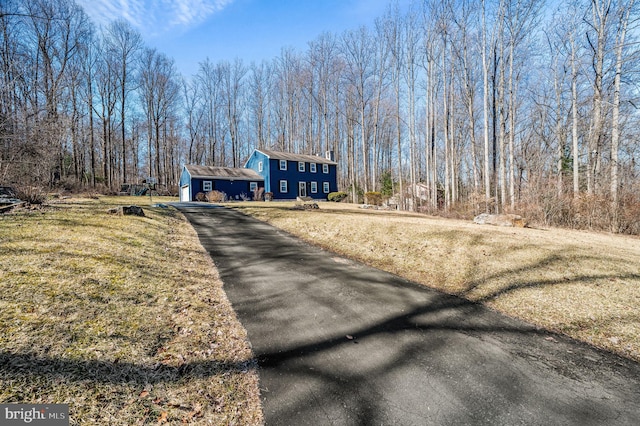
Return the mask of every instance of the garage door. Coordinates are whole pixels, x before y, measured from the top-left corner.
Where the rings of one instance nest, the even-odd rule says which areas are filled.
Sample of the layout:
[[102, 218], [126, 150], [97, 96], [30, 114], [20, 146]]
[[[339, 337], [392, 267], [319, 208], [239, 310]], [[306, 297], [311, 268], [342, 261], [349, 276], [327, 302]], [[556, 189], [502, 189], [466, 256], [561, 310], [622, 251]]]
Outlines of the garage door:
[[190, 187], [188, 186], [183, 186], [182, 188], [181, 186], [180, 197], [180, 201], [183, 202], [187, 202], [191, 201], [190, 198]]

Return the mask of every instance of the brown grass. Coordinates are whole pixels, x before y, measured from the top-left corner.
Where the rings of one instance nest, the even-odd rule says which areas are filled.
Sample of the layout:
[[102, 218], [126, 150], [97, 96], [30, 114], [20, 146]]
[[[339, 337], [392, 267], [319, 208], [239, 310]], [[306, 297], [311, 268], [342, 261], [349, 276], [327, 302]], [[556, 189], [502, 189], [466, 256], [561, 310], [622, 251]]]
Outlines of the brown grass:
[[557, 229], [504, 228], [476, 225], [466, 221], [437, 218], [408, 213], [365, 210], [346, 204], [322, 203], [317, 211], [291, 211], [289, 203], [245, 203], [231, 205], [322, 247], [439, 290], [485, 304], [508, 315], [523, 319], [544, 328], [562, 333], [630, 358], [640, 361], [640, 239], [626, 236]]
[[[149, 199], [140, 197], [106, 197], [98, 199], [66, 199], [39, 210], [18, 210], [0, 216], [0, 403], [70, 403], [71, 424], [109, 424], [113, 425], [160, 424], [262, 424], [256, 367], [244, 330], [233, 313], [212, 262], [183, 216], [173, 210], [149, 206]], [[146, 217], [107, 215], [107, 208], [136, 203], [145, 209]], [[167, 200], [154, 196], [153, 203]]]

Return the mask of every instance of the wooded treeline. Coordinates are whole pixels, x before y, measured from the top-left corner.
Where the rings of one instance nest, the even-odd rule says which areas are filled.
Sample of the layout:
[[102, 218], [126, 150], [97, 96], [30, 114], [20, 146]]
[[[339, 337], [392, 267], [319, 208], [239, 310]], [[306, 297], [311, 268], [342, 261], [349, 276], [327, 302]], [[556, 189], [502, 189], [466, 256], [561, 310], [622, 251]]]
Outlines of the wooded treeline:
[[139, 33], [123, 20], [98, 30], [72, 0], [1, 1], [0, 6], [0, 183], [116, 190], [122, 182], [134, 183], [150, 176], [175, 194], [182, 163], [240, 167], [254, 147], [309, 154], [333, 151], [339, 164], [339, 185], [357, 202], [368, 191], [395, 192], [399, 208], [466, 216], [480, 212], [518, 212], [539, 223], [640, 234], [639, 129], [638, 4], [633, 0], [574, 0], [548, 3], [538, 0], [425, 0], [403, 9], [393, 2], [373, 26], [352, 29], [341, 34], [325, 33], [310, 41], [304, 53], [286, 47], [278, 57], [257, 64], [203, 59], [196, 76], [181, 77], [171, 57], [145, 46]]

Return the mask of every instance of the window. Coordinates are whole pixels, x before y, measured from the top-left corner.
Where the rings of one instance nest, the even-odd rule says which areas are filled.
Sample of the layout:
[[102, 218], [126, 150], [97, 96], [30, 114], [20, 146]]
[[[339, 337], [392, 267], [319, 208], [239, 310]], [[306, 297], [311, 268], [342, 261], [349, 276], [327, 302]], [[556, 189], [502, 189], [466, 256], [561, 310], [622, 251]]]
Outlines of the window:
[[324, 174], [328, 174], [329, 172], [329, 165], [327, 164], [323, 164], [323, 172]]
[[311, 193], [317, 193], [318, 191], [318, 187], [317, 182], [311, 182]]
[[258, 164], [258, 172], [263, 172], [263, 163], [261, 160]]
[[329, 193], [330, 191], [330, 187], [329, 182], [323, 182], [323, 192], [325, 193]]
[[282, 170], [287, 170], [287, 161], [285, 160], [280, 160], [279, 163], [279, 169]]
[[310, 172], [312, 173], [316, 173], [316, 163], [310, 163]]
[[212, 191], [212, 181], [203, 181], [202, 184], [202, 190], [206, 192]]
[[280, 192], [283, 193], [287, 193], [288, 191], [288, 184], [286, 180], [280, 180], [279, 182]]
[[[258, 188], [258, 183], [256, 182], [250, 182], [249, 188], [251, 192], [255, 192]], [[261, 162], [260, 164], [262, 164]]]
[[298, 171], [301, 172], [305, 172], [305, 162], [298, 162]]

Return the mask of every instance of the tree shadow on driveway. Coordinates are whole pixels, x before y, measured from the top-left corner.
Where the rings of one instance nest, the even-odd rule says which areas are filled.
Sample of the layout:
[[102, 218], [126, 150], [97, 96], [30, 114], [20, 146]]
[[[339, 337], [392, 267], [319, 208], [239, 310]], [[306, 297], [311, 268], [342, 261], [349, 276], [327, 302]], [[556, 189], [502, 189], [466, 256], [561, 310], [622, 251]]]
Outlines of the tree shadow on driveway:
[[498, 314], [480, 305], [435, 291], [310, 246], [284, 232], [235, 211], [224, 209], [208, 211], [185, 209], [185, 213], [216, 264], [228, 296], [247, 331], [258, 362], [266, 424], [492, 424], [634, 424], [640, 414], [640, 365], [563, 337], [541, 331], [528, 324]]

